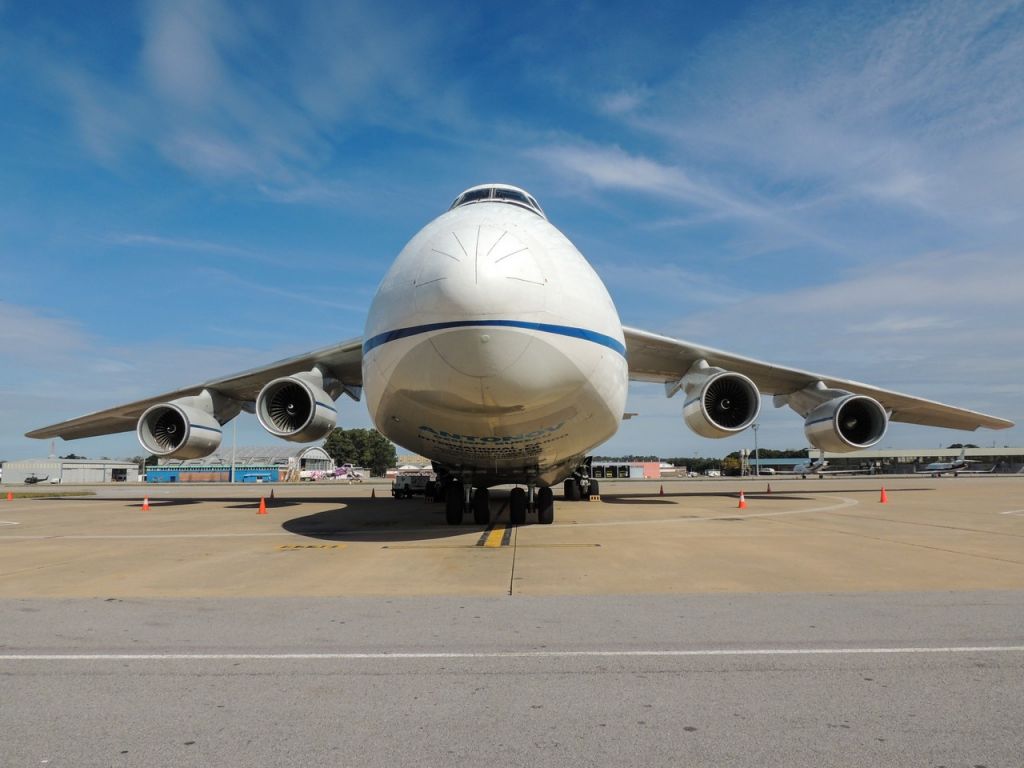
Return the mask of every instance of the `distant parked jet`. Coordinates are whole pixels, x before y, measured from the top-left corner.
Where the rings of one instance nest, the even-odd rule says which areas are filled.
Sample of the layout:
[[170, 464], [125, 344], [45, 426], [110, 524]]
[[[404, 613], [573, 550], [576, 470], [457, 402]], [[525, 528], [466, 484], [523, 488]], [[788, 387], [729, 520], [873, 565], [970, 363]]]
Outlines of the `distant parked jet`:
[[972, 471], [967, 468], [972, 464], [981, 463], [979, 462], [965, 459], [965, 454], [966, 448], [962, 448], [959, 457], [951, 462], [934, 462], [925, 466], [925, 468], [916, 472], [920, 474], [930, 474], [934, 477], [939, 477], [945, 474], [952, 474], [955, 478], [961, 474], [988, 474], [994, 472], [995, 466], [988, 470], [983, 471], [979, 470]]
[[829, 462], [823, 458], [818, 458], [801, 464], [795, 465], [791, 471], [785, 472], [781, 472], [781, 474], [798, 474], [805, 479], [809, 475], [817, 475], [821, 477], [827, 474], [834, 475], [866, 474], [873, 473], [873, 469], [827, 469]]

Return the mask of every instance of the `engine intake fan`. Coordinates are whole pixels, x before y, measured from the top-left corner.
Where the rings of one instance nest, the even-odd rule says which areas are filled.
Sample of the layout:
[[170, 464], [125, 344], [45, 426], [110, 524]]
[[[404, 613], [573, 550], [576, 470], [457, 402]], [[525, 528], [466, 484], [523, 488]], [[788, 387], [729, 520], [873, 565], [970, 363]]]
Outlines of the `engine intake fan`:
[[695, 364], [679, 383], [670, 387], [670, 395], [677, 389], [684, 389], [686, 396], [683, 412], [685, 423], [696, 433], [707, 438], [724, 438], [744, 430], [756, 420], [760, 410], [760, 393], [754, 382], [744, 375], [709, 366], [702, 360]]
[[776, 397], [776, 405], [788, 404], [792, 409], [805, 418], [805, 435], [809, 443], [816, 448], [831, 452], [849, 452], [868, 448], [880, 441], [886, 432], [888, 424], [888, 413], [878, 401], [868, 396], [855, 394], [845, 390], [828, 388], [822, 381], [793, 393]]
[[219, 447], [222, 436], [222, 424], [239, 414], [240, 406], [236, 401], [230, 400], [205, 389], [200, 395], [186, 397], [152, 406], [143, 413], [137, 425], [137, 436], [144, 449], [157, 456], [187, 459], [204, 457], [212, 453]]
[[256, 415], [262, 426], [272, 435], [295, 442], [309, 442], [322, 438], [335, 428], [337, 415], [332, 399], [323, 388], [323, 378], [318, 370], [276, 379], [264, 386], [256, 400]]

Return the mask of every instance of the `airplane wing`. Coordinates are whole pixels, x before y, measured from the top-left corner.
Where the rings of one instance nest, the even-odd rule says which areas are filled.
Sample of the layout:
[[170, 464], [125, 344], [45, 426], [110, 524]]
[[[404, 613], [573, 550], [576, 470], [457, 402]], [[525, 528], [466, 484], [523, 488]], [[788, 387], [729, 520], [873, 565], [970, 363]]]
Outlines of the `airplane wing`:
[[1015, 426], [1011, 421], [913, 396], [878, 388], [867, 384], [785, 367], [636, 329], [623, 327], [628, 355], [629, 375], [632, 380], [667, 383], [679, 381], [697, 360], [706, 360], [708, 364], [748, 376], [764, 394], [780, 395], [793, 393], [819, 381], [830, 387], [872, 397], [892, 412], [889, 418], [893, 421], [973, 431], [980, 427], [1003, 429]]
[[244, 403], [254, 402], [263, 385], [277, 378], [309, 370], [318, 364], [328, 369], [337, 380], [350, 387], [359, 387], [362, 383], [362, 338], [356, 338], [331, 346], [232, 375], [86, 415], [29, 432], [26, 436], [32, 438], [47, 438], [60, 437], [68, 440], [135, 430], [139, 419], [145, 410], [156, 404], [187, 396], [196, 395], [208, 388], [234, 400]]

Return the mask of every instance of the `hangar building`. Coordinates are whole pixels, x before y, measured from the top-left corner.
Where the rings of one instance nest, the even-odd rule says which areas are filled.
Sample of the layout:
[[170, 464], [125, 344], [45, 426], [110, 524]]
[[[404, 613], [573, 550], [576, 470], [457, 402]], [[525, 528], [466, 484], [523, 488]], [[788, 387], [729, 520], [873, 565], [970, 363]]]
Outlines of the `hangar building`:
[[236, 449], [233, 462], [230, 452], [222, 452], [200, 459], [182, 461], [173, 459], [161, 460], [157, 466], [147, 466], [146, 481], [152, 483], [228, 482], [247, 483], [298, 481], [303, 471], [325, 472], [334, 469], [334, 460], [320, 446], [308, 446], [297, 451], [291, 446], [269, 447], [240, 447]]
[[138, 478], [138, 466], [133, 462], [103, 460], [46, 458], [4, 462], [2, 466], [2, 483], [6, 485], [23, 484], [29, 477], [36, 477], [41, 483], [84, 484], [118, 482], [136, 482]]

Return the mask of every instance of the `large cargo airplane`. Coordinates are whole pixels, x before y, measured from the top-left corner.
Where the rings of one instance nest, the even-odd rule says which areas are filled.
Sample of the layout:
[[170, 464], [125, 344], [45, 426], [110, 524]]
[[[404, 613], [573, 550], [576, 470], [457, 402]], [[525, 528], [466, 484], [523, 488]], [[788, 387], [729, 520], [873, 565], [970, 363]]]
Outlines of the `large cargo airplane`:
[[579, 469], [588, 452], [612, 436], [621, 424], [629, 380], [664, 383], [667, 397], [684, 392], [683, 417], [690, 429], [707, 438], [726, 438], [749, 427], [759, 414], [762, 393], [774, 395], [775, 407], [787, 405], [805, 420], [805, 435], [812, 446], [832, 452], [864, 449], [880, 441], [890, 420], [965, 430], [1011, 428], [1011, 421], [834, 377], [779, 366], [699, 345], [623, 326], [606, 287], [582, 254], [548, 219], [534, 198], [522, 189], [501, 183], [471, 187], [411, 239], [386, 273], [370, 307], [363, 336], [285, 360], [31, 431], [28, 437], [73, 439], [134, 430], [144, 448], [159, 457], [195, 458], [211, 454], [220, 444], [223, 426], [242, 410], [253, 412], [270, 435], [297, 442], [317, 441], [335, 428], [337, 397], [365, 398], [373, 423], [388, 439], [433, 461], [445, 489], [447, 523], [459, 524], [468, 511], [479, 524], [489, 520], [488, 488], [502, 484], [517, 484], [510, 497], [511, 522], [522, 523], [531, 508], [541, 523], [553, 522], [553, 486], [562, 481], [565, 498], [578, 498], [588, 482]]

